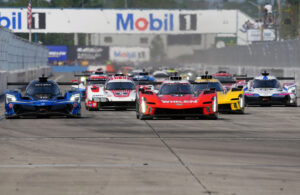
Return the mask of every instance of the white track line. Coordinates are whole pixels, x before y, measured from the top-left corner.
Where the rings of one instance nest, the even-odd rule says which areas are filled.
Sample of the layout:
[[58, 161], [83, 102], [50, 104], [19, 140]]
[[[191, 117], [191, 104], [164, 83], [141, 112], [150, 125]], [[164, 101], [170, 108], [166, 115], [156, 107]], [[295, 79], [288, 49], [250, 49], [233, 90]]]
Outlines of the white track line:
[[63, 78], [64, 75], [61, 75], [56, 78], [53, 80], [56, 82], [62, 78]]
[[126, 163], [110, 164], [106, 163], [88, 164], [78, 164], [74, 163], [70, 164], [25, 164], [0, 164], [0, 168], [76, 168], [80, 167], [87, 168], [95, 167], [104, 168], [108, 167], [117, 168], [126, 168], [153, 167], [178, 167], [181, 165], [178, 163], [148, 163], [144, 162], [146, 163]]

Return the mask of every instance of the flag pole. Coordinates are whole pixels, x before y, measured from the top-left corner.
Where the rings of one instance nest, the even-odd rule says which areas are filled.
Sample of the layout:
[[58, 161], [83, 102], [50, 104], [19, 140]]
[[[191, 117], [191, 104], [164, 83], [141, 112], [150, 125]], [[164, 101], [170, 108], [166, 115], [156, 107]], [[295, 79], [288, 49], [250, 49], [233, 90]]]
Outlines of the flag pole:
[[32, 42], [32, 0], [29, 0], [28, 6], [27, 9], [27, 18], [29, 33], [29, 42]]
[[32, 32], [30, 27], [29, 32], [29, 42], [32, 42]]

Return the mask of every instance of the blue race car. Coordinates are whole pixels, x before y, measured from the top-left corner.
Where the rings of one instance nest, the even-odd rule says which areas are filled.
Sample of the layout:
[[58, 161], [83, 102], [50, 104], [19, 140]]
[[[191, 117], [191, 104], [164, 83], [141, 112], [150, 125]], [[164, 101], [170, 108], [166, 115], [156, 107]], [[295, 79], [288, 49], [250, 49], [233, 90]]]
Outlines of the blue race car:
[[[38, 80], [34, 80], [29, 83], [26, 89], [23, 97], [20, 91], [10, 90], [5, 91], [5, 116], [7, 119], [23, 117], [24, 116], [57, 116], [76, 117], [76, 118], [81, 116], [81, 98], [80, 91], [67, 91], [63, 97], [59, 88], [59, 84], [64, 85], [69, 85], [73, 83], [57, 83], [51, 80], [48, 80], [47, 77], [41, 76]], [[8, 83], [8, 85], [23, 85], [26, 83]]]
[[140, 72], [136, 74], [133, 76], [133, 81], [154, 81], [154, 78], [151, 76], [150, 76], [148, 72]]

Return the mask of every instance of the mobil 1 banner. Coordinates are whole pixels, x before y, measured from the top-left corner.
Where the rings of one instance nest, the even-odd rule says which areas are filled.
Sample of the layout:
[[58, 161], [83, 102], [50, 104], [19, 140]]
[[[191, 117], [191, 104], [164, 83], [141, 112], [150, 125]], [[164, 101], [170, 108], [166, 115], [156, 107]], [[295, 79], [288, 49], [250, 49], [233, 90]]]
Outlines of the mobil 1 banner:
[[119, 62], [146, 62], [150, 60], [150, 50], [149, 48], [135, 47], [110, 47], [110, 51], [109, 54], [110, 58], [108, 58], [112, 61]]
[[[157, 9], [153, 10], [149, 9], [105, 9], [101, 10], [97, 9], [51, 9], [35, 8], [33, 11], [33, 27], [32, 32], [51, 33], [108, 33], [147, 34], [175, 34], [228, 33], [236, 33], [238, 23], [244, 23], [248, 18], [243, 17], [238, 19], [238, 10], [201, 10]], [[28, 33], [27, 9], [21, 8], [0, 8], [0, 25], [12, 30], [14, 32], [19, 32]]]

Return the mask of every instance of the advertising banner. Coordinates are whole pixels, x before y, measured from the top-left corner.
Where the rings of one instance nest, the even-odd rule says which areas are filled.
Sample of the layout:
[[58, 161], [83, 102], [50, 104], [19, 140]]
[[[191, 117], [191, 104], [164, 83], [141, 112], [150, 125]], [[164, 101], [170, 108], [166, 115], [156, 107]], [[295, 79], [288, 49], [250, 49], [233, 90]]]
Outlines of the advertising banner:
[[[237, 29], [238, 14], [238, 10], [177, 10], [157, 9], [153, 10], [149, 9], [144, 10], [140, 9], [80, 9], [55, 9], [33, 8], [32, 11], [32, 32], [49, 33], [117, 33], [140, 34], [165, 34], [222, 33], [236, 33]], [[0, 8], [0, 25], [10, 29], [14, 32], [23, 33], [29, 32], [27, 25], [27, 8]]]
[[48, 61], [51, 62], [56, 61], [63, 62], [67, 60], [67, 56], [68, 50], [67, 46], [46, 46], [49, 50]]
[[150, 50], [149, 48], [133, 47], [110, 47], [110, 59], [111, 61], [120, 62], [145, 62], [150, 60]]
[[105, 63], [109, 58], [109, 47], [103, 46], [69, 46], [68, 49], [68, 60], [71, 61], [76, 61], [80, 64], [98, 64]]
[[273, 29], [264, 29], [263, 32], [263, 40], [261, 40], [261, 31], [258, 29], [252, 29], [248, 30], [248, 40], [249, 42], [258, 41], [274, 41], [276, 37], [275, 34], [275, 30]]

